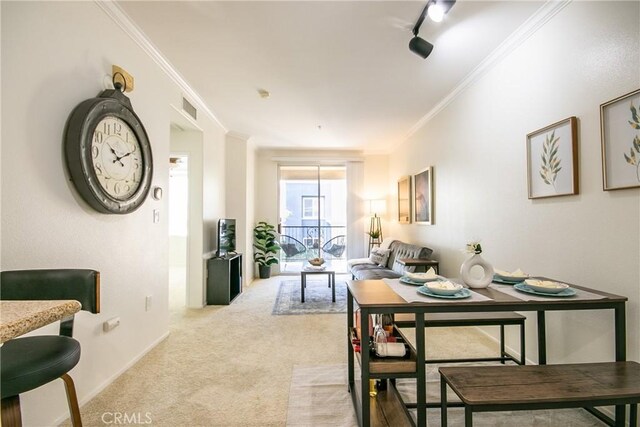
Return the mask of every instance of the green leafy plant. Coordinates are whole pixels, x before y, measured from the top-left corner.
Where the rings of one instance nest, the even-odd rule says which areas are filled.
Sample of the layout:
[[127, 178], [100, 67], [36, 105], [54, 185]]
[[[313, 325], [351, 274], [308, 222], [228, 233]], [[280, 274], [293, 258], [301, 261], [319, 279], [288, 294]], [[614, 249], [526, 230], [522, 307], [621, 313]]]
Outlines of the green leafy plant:
[[465, 244], [467, 245], [465, 251], [468, 253], [478, 254], [482, 253], [482, 248], [480, 242], [476, 241]]
[[558, 156], [558, 145], [559, 137], [555, 137], [555, 130], [549, 135], [547, 135], [543, 144], [542, 163], [540, 171], [540, 175], [546, 185], [552, 185], [554, 189], [556, 189], [555, 184], [558, 172], [563, 168], [560, 165], [560, 159]]
[[375, 230], [373, 231], [367, 232], [368, 235], [375, 239], [379, 238], [381, 234], [380, 230]]
[[[623, 153], [625, 159], [627, 163], [631, 165], [636, 167], [636, 175], [639, 182], [640, 182], [640, 139], [638, 135], [636, 135], [633, 140], [629, 155]], [[629, 122], [632, 128], [640, 130], [640, 118], [638, 114], [638, 110], [634, 106], [632, 102], [630, 106], [631, 115], [631, 119]]]
[[274, 226], [263, 221], [261, 221], [254, 227], [254, 261], [260, 265], [265, 266], [269, 266], [273, 264], [278, 264], [277, 254], [280, 247], [276, 240], [277, 234]]

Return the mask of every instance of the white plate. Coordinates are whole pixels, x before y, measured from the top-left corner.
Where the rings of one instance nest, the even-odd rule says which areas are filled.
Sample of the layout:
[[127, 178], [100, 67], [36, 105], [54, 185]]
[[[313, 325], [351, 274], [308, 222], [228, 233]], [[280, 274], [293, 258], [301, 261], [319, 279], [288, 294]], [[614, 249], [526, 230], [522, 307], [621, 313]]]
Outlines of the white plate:
[[533, 290], [538, 292], [550, 294], [555, 294], [560, 293], [569, 288], [569, 285], [562, 283], [551, 281], [531, 279], [524, 280], [528, 287]]
[[[458, 293], [464, 288], [462, 285], [448, 281], [437, 281], [433, 282], [430, 282], [424, 285], [429, 291], [435, 294], [441, 295], [445, 295], [450, 296]], [[445, 288], [438, 287], [443, 285], [441, 284], [449, 284], [453, 286], [453, 289]]]

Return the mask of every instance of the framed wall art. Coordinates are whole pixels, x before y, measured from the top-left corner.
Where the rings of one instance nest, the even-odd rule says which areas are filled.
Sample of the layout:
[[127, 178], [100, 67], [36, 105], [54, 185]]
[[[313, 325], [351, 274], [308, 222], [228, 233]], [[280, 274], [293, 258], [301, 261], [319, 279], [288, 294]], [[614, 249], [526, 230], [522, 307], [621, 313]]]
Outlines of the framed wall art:
[[433, 212], [433, 167], [428, 167], [413, 176], [413, 199], [414, 223], [430, 225], [434, 223]]
[[533, 199], [578, 194], [579, 190], [578, 175], [578, 156], [577, 117], [570, 117], [531, 133], [527, 134], [527, 168], [528, 198]]
[[398, 222], [402, 224], [406, 224], [411, 223], [411, 176], [403, 176], [398, 182]]
[[600, 106], [603, 183], [604, 191], [640, 187], [640, 89], [607, 102]]

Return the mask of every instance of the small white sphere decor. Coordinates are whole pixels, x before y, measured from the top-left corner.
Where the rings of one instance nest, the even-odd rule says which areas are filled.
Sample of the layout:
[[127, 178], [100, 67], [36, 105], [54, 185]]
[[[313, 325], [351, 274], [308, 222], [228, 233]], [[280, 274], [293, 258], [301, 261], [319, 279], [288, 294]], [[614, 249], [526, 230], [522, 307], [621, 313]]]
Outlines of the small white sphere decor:
[[[492, 281], [494, 274], [494, 270], [491, 264], [484, 260], [481, 255], [482, 249], [479, 242], [473, 242], [467, 244], [466, 248], [467, 252], [474, 254], [461, 265], [460, 271], [460, 275], [464, 283], [468, 285], [471, 288], [487, 288]], [[483, 272], [483, 276], [479, 278], [475, 278], [471, 276], [471, 270], [474, 266], [478, 266], [482, 268]]]

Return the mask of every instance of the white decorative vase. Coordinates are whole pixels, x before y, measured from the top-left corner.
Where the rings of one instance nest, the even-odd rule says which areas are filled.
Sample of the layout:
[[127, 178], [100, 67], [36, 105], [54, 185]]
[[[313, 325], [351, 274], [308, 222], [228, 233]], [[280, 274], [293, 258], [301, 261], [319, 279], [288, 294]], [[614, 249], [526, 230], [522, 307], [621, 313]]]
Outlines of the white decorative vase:
[[[471, 288], [487, 288], [493, 279], [494, 273], [493, 267], [478, 254], [475, 254], [467, 259], [461, 266], [460, 271], [460, 275], [465, 284], [466, 284]], [[473, 278], [471, 275], [471, 269], [475, 266], [480, 266], [484, 272], [483, 276], [479, 278]]]

